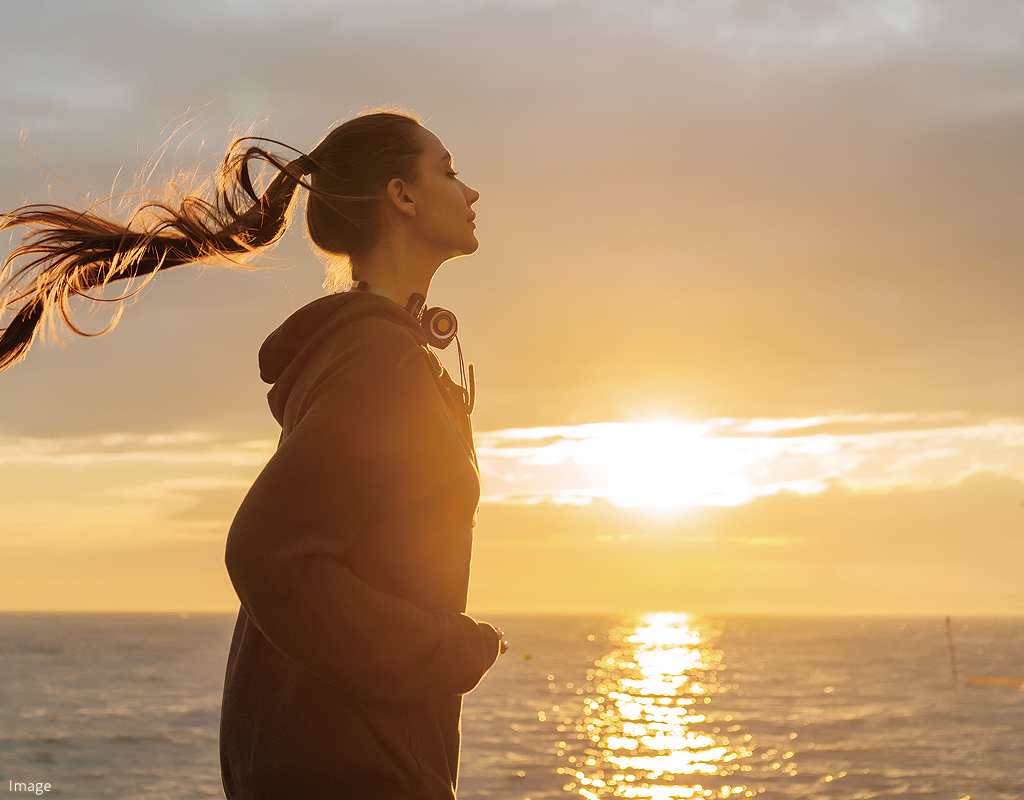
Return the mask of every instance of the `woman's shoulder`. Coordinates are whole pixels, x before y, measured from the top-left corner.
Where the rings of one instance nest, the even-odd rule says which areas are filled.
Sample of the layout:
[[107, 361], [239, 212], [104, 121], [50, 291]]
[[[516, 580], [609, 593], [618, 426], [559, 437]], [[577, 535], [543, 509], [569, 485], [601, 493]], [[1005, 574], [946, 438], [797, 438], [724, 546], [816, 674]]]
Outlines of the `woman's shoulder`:
[[359, 361], [387, 371], [401, 369], [421, 354], [425, 355], [424, 345], [409, 327], [393, 316], [367, 313], [331, 330], [325, 337], [320, 348], [324, 357], [331, 362]]
[[266, 383], [276, 383], [289, 372], [293, 373], [316, 355], [322, 356], [325, 349], [334, 357], [345, 355], [377, 355], [386, 359], [389, 354], [398, 353], [399, 359], [422, 343], [415, 321], [408, 313], [387, 299], [363, 293], [343, 293], [320, 298], [298, 310], [268, 337], [261, 348], [259, 357], [261, 376]]
[[367, 398], [403, 394], [417, 394], [416, 385], [429, 385], [429, 360], [415, 321], [405, 310], [386, 299], [360, 293], [357, 297], [338, 295], [316, 301], [295, 314], [265, 342], [260, 354], [261, 375], [266, 382], [274, 384], [267, 397], [276, 418], [284, 424], [288, 408], [301, 417], [315, 398], [330, 398], [333, 404], [365, 403]]

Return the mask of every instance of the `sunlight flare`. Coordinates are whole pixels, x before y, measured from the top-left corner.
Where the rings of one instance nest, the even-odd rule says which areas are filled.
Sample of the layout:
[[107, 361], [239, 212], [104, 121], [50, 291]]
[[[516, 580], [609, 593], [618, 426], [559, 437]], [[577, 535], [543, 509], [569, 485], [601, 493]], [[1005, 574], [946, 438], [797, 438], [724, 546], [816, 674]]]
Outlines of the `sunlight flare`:
[[957, 425], [949, 415], [865, 414], [776, 419], [711, 419], [700, 422], [677, 420], [596, 423], [483, 432], [478, 437], [485, 502], [586, 505], [600, 499], [615, 507], [673, 512], [704, 506], [737, 506], [765, 496], [786, 492], [802, 495], [818, 494], [835, 485], [854, 491], [886, 492], [899, 488], [932, 488], [952, 485], [980, 471], [1024, 478], [1024, 424], [1016, 420]]

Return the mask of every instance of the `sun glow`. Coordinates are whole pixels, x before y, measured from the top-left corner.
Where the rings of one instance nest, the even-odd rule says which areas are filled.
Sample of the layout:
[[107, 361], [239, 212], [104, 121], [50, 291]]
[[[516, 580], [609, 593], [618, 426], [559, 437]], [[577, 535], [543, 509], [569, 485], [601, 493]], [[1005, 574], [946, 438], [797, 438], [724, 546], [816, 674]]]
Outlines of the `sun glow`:
[[968, 475], [983, 470], [1024, 478], [1024, 424], [1009, 421], [957, 426], [948, 418], [902, 415], [853, 415], [845, 416], [774, 419], [711, 419], [701, 422], [674, 420], [602, 423], [494, 431], [477, 435], [485, 502], [588, 504], [599, 498], [619, 508], [638, 508], [673, 512], [700, 506], [737, 506], [763, 496], [785, 491], [803, 495], [820, 493], [836, 482], [857, 491], [886, 491], [903, 486], [922, 487], [954, 484]]
[[614, 429], [601, 440], [591, 440], [577, 458], [578, 462], [603, 474], [609, 488], [607, 499], [617, 506], [672, 510], [704, 504], [735, 505], [749, 499], [749, 487], [743, 476], [734, 472], [729, 452], [715, 446], [706, 435], [708, 427], [671, 421], [631, 425]]
[[[485, 479], [505, 467], [504, 484], [514, 484], [515, 491], [491, 494], [484, 499], [529, 503], [542, 502], [584, 504], [601, 497], [616, 507], [676, 511], [701, 505], [736, 506], [760, 495], [785, 490], [811, 494], [826, 488], [820, 479], [768, 474], [763, 466], [777, 459], [787, 445], [785, 440], [775, 439], [755, 427], [750, 432], [733, 423], [728, 435], [719, 419], [701, 423], [665, 420], [633, 423], [602, 423], [554, 428], [520, 429], [483, 434], [479, 448]], [[802, 442], [801, 451], [823, 455], [835, 450], [833, 444], [819, 439]], [[518, 469], [508, 471], [512, 459]]]

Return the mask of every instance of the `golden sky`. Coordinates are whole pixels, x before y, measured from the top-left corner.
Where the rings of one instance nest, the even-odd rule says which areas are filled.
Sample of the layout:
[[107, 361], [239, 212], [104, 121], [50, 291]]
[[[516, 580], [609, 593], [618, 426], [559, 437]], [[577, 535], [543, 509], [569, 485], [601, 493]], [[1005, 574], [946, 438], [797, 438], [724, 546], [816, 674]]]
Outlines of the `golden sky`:
[[[453, 0], [441, 3], [231, 0], [153, 7], [42, 1], [5, 10], [0, 61], [0, 203], [103, 197], [212, 170], [234, 131], [251, 130], [309, 149], [337, 120], [385, 102], [417, 112], [451, 149], [462, 178], [478, 190], [479, 253], [442, 267], [429, 299], [457, 311], [465, 355], [477, 365], [480, 394], [475, 419], [484, 483], [471, 601], [474, 609], [1023, 613], [1024, 371], [1021, 367], [1024, 276], [1024, 16], [1019, 5], [901, 1], [816, 3]], [[322, 269], [297, 226], [263, 262], [272, 271], [175, 270], [146, 288], [107, 337], [35, 346], [27, 360], [0, 376], [0, 608], [233, 609], [236, 603], [221, 562], [226, 524], [277, 439], [254, 362], [259, 343], [291, 311], [321, 293]]]

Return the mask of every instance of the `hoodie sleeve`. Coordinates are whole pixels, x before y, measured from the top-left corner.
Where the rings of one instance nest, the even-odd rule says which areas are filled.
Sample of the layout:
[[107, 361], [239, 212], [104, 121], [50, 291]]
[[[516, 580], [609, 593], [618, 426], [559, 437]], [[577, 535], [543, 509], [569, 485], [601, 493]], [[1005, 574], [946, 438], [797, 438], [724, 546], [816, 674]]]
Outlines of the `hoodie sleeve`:
[[416, 340], [392, 323], [375, 319], [351, 324], [375, 336], [335, 336], [316, 352], [290, 391], [286, 427], [279, 447], [245, 498], [229, 531], [226, 557], [227, 569], [246, 613], [275, 648], [322, 679], [353, 696], [390, 703], [425, 702], [470, 691], [496, 659], [500, 640], [494, 627], [453, 611], [427, 611], [356, 576], [348, 564], [348, 555], [378, 503], [389, 501], [382, 493], [417, 420], [414, 409], [429, 406], [436, 390]]

